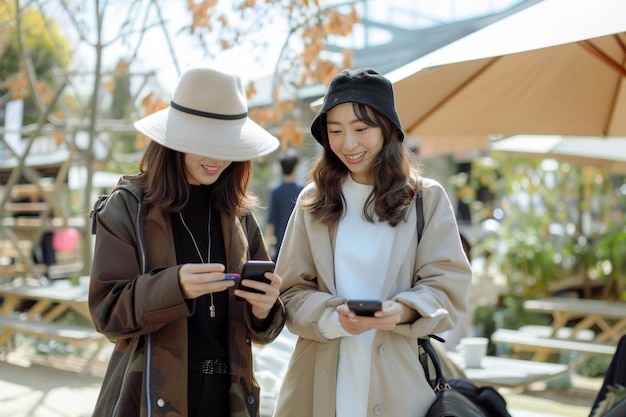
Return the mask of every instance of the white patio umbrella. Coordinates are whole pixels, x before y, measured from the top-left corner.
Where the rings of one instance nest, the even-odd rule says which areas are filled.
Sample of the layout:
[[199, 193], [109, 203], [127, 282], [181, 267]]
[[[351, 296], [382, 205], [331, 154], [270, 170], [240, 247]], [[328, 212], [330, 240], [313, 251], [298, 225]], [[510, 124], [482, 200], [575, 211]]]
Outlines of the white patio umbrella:
[[522, 156], [527, 156], [535, 158], [551, 158], [561, 161], [575, 163], [581, 165], [589, 165], [598, 167], [608, 172], [621, 173], [626, 173], [626, 137], [612, 137], [608, 138], [588, 137], [571, 137], [555, 135], [542, 136], [538, 135], [517, 135], [492, 142], [491, 151], [512, 153]]
[[626, 0], [545, 0], [471, 34], [388, 74], [394, 85], [398, 110], [404, 128], [410, 137], [425, 138], [442, 136], [455, 137], [460, 141], [466, 138], [483, 138], [488, 135], [505, 136], [520, 134], [594, 136], [626, 136]]

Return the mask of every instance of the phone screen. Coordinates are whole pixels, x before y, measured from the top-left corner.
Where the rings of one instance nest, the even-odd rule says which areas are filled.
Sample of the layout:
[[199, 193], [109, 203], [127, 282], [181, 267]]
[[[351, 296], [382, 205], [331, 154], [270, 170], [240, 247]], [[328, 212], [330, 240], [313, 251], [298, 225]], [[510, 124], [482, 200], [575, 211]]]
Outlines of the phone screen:
[[348, 300], [348, 306], [356, 315], [363, 316], [374, 316], [374, 313], [382, 309], [382, 302], [378, 300]]
[[[237, 289], [257, 293], [263, 293], [256, 289], [250, 288], [245, 286], [241, 284], [242, 280], [246, 279], [250, 279], [269, 283], [270, 281], [264, 277], [264, 272], [273, 272], [275, 267], [274, 261], [250, 260], [244, 264], [241, 274], [241, 280], [238, 282]], [[244, 300], [238, 296], [237, 299]]]

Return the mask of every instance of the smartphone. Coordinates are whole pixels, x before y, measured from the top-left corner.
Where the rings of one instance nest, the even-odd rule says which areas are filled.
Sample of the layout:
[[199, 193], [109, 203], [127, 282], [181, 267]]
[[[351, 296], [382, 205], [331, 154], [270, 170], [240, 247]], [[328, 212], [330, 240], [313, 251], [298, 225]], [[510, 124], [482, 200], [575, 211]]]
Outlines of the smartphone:
[[[246, 279], [250, 279], [268, 283], [271, 281], [264, 277], [264, 272], [273, 272], [276, 264], [272, 261], [254, 260], [249, 260], [244, 265], [241, 274], [241, 278], [238, 282], [236, 289], [257, 293], [262, 293], [262, 291], [252, 288], [247, 287], [241, 284], [242, 280]], [[235, 297], [239, 300], [245, 300], [240, 297]]]
[[374, 313], [382, 309], [382, 302], [378, 300], [348, 300], [347, 304], [350, 310], [354, 311], [355, 314], [359, 316], [367, 316], [371, 317], [374, 316]]

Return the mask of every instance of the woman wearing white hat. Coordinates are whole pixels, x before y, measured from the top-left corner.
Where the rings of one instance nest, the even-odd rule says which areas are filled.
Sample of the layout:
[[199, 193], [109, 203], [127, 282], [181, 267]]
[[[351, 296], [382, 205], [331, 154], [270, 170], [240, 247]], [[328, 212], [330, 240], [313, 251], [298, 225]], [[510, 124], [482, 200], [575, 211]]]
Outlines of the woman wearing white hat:
[[[259, 416], [259, 387], [253, 375], [251, 343], [268, 344], [280, 333], [284, 322], [284, 309], [278, 297], [281, 279], [273, 273], [265, 273], [270, 283], [244, 282], [262, 293], [234, 290], [234, 281], [224, 280], [226, 273], [239, 272], [247, 259], [270, 259], [260, 229], [251, 211], [257, 201], [247, 192], [252, 170], [251, 159], [268, 154], [278, 148], [278, 140], [247, 117], [245, 92], [239, 77], [208, 69], [188, 70], [181, 78], [169, 107], [136, 122], [134, 127], [152, 140], [140, 162], [138, 175], [124, 176], [106, 201], [98, 203], [93, 213], [96, 240], [90, 287], [89, 304], [95, 328], [116, 343], [93, 416]], [[245, 301], [236, 301], [235, 296], [241, 296]]]

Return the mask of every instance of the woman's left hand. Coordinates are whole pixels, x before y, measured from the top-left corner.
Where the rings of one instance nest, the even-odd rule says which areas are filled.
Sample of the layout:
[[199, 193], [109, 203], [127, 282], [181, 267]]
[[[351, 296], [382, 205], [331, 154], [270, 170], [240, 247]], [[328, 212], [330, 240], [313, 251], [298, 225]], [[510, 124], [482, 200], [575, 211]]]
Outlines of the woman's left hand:
[[274, 306], [280, 293], [281, 278], [273, 272], [266, 272], [263, 276], [271, 281], [268, 283], [247, 279], [242, 281], [242, 285], [262, 291], [262, 293], [256, 293], [248, 291], [236, 289], [233, 293], [250, 303], [252, 313], [257, 319], [262, 320], [266, 318]]

